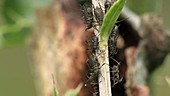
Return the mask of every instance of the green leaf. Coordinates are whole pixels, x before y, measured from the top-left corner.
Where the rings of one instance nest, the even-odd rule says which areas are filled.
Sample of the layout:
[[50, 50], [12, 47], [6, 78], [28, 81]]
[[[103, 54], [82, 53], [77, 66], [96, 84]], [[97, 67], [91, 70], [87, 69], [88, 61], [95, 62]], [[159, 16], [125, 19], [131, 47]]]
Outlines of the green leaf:
[[126, 0], [117, 0], [111, 7], [105, 15], [104, 18], [101, 29], [100, 38], [101, 40], [100, 41], [101, 45], [106, 44], [105, 42], [107, 42], [109, 37], [116, 22], [121, 12], [121, 11], [123, 8], [126, 2]]
[[58, 93], [57, 89], [54, 87], [54, 96], [59, 96]]
[[35, 13], [34, 11], [39, 7], [46, 7], [54, 0], [1, 0], [0, 3], [2, 3], [0, 7], [0, 27], [0, 49], [3, 48], [14, 46], [20, 44], [24, 44], [26, 39], [31, 32], [36, 20], [35, 19]]
[[66, 92], [65, 96], [78, 96], [78, 94], [80, 91], [83, 85], [81, 82], [77, 87], [76, 89], [72, 89]]
[[12, 46], [17, 45], [24, 44], [27, 37], [31, 30], [28, 28], [22, 29], [24, 31], [19, 32], [11, 32], [1, 33], [0, 36], [0, 49], [3, 48], [11, 47]]

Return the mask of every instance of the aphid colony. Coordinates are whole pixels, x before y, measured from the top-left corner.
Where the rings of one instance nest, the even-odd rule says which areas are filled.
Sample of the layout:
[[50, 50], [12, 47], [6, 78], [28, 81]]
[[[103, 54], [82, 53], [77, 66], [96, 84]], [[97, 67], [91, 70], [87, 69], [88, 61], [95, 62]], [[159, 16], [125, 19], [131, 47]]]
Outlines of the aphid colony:
[[106, 0], [105, 5], [103, 8], [106, 10], [103, 11], [101, 4], [100, 6], [100, 3], [98, 3], [100, 7], [94, 8], [94, 5], [92, 4], [92, 0], [79, 0], [80, 8], [80, 9], [82, 12], [83, 17], [82, 18], [87, 25], [86, 31], [91, 28], [97, 29], [95, 28], [97, 24], [98, 25], [101, 26], [102, 24], [102, 23], [104, 16], [104, 11], [106, 13], [109, 9], [111, 5], [111, 2], [110, 2]]
[[98, 82], [98, 77], [101, 73], [100, 72], [100, 68], [98, 60], [96, 55], [94, 54], [96, 49], [98, 49], [98, 41], [96, 37], [95, 39], [94, 35], [91, 39], [87, 40], [88, 48], [89, 46], [88, 50], [88, 54], [89, 58], [87, 61], [88, 68], [89, 70], [89, 74], [88, 72], [89, 77], [87, 81], [87, 83], [91, 83], [89, 84], [93, 87], [94, 91], [93, 93], [97, 96], [98, 96], [98, 89], [99, 91]]
[[[96, 25], [97, 25], [101, 26], [103, 21], [104, 15], [109, 9], [113, 2], [106, 1], [104, 5], [105, 6], [102, 6], [99, 4], [100, 7], [94, 8], [94, 7], [91, 0], [79, 0], [80, 8], [80, 9], [82, 12], [83, 16], [82, 18], [87, 25], [87, 27], [85, 30], [87, 31], [92, 28], [96, 29]], [[97, 57], [101, 54], [97, 54], [98, 51], [100, 51], [98, 47], [99, 44], [98, 37], [94, 35], [89, 39], [87, 40], [88, 48], [88, 55], [89, 59], [87, 60], [87, 64], [89, 68], [89, 77], [87, 81], [87, 83], [91, 83], [89, 84], [93, 87], [94, 91], [93, 93], [97, 96], [98, 96], [98, 82], [98, 77], [103, 75], [100, 72], [100, 68], [103, 67], [99, 65], [98, 59]], [[112, 31], [111, 35], [110, 35], [108, 43], [109, 53], [109, 58], [112, 58], [117, 64], [110, 67], [111, 71], [111, 79], [113, 83], [112, 86], [113, 86], [121, 81], [120, 75], [119, 68], [120, 63], [114, 59], [113, 58], [114, 54], [116, 54], [117, 53], [116, 42], [119, 35], [118, 28], [118, 26], [115, 26]], [[103, 12], [103, 8], [105, 9]], [[111, 0], [114, 1], [116, 0]], [[108, 66], [110, 66], [109, 64]]]

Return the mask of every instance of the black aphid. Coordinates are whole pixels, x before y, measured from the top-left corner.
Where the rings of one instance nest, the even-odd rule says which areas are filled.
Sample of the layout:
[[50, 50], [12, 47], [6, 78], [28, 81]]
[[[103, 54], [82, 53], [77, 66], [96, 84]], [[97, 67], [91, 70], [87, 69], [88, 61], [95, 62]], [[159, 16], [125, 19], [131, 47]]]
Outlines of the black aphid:
[[105, 7], [105, 13], [109, 10], [112, 4], [110, 1], [106, 0], [104, 5]]
[[117, 52], [117, 45], [116, 45], [119, 34], [119, 30], [117, 25], [115, 25], [114, 29], [112, 31], [111, 35], [110, 35], [108, 43], [109, 47], [109, 57], [110, 55], [113, 59], [113, 57]]
[[110, 0], [112, 1], [106, 0], [104, 5], [105, 9], [105, 13], [108, 11], [113, 3], [117, 1], [115, 0]]
[[103, 21], [104, 16], [104, 12], [100, 4], [99, 3], [99, 7], [95, 8], [94, 7], [93, 3], [92, 5], [92, 0], [81, 0], [79, 1], [80, 7], [81, 12], [82, 10], [83, 17], [82, 18], [87, 25], [87, 28], [84, 30], [87, 30], [91, 28], [97, 29], [96, 26], [97, 25], [101, 26]]
[[94, 14], [98, 24], [100, 25], [98, 26], [101, 26], [103, 21], [104, 15], [103, 9], [102, 8], [100, 4], [99, 3], [99, 7], [95, 8], [94, 9]]
[[98, 48], [99, 44], [99, 42], [97, 36], [92, 36], [91, 38], [86, 41], [88, 45], [88, 47], [90, 54], [93, 54], [91, 53], [96, 54], [97, 50], [99, 50], [99, 46]]
[[82, 18], [87, 25], [87, 29], [86, 27], [85, 31], [93, 27], [94, 27], [95, 23], [92, 10], [92, 0], [79, 0], [80, 8], [80, 9], [82, 12], [83, 17]]
[[111, 79], [113, 83], [112, 86], [113, 88], [116, 84], [121, 82], [123, 78], [123, 76], [121, 76], [119, 69], [120, 63], [116, 60], [112, 58], [111, 59], [116, 62], [116, 65], [113, 65], [111, 68], [111, 72], [110, 70], [111, 74]]
[[87, 60], [88, 70], [89, 68], [88, 75], [89, 75], [88, 78], [87, 83], [89, 83], [92, 87], [94, 91], [93, 94], [95, 94], [95, 96], [98, 96], [99, 94], [98, 95], [99, 91], [98, 81], [98, 77], [101, 73], [100, 72], [100, 65], [97, 58], [96, 53], [98, 49], [98, 39], [95, 35], [93, 36], [89, 39], [87, 40], [88, 48], [88, 55], [89, 59]]
[[93, 87], [94, 91], [94, 94], [97, 96], [98, 96], [99, 91], [98, 93], [99, 89], [98, 84], [98, 77], [100, 74], [100, 70], [99, 63], [96, 56], [94, 54], [90, 54], [90, 56], [87, 62], [89, 69], [89, 77], [87, 81], [87, 83], [91, 83], [89, 84]]

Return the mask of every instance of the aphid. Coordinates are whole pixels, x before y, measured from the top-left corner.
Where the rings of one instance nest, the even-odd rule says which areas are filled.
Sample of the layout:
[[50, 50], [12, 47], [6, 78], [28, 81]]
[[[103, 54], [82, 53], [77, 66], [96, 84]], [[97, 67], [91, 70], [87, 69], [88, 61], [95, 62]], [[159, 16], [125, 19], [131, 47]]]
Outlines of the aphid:
[[121, 82], [123, 78], [123, 75], [122, 78], [119, 70], [120, 63], [116, 60], [112, 58], [111, 59], [117, 63], [117, 65], [113, 65], [113, 67], [111, 67], [111, 79], [113, 83], [112, 86], [114, 87], [116, 84]]
[[95, 23], [93, 19], [92, 6], [92, 1], [90, 0], [79, 0], [80, 8], [80, 9], [82, 12], [83, 17], [82, 18], [87, 25], [87, 28], [84, 30], [87, 31], [89, 29], [93, 27], [94, 23]]
[[97, 29], [96, 26], [97, 25], [101, 26], [103, 21], [104, 16], [104, 12], [100, 4], [99, 3], [99, 7], [95, 8], [94, 9], [94, 5], [92, 5], [92, 1], [90, 0], [85, 1], [87, 0], [81, 0], [79, 1], [81, 12], [82, 10], [83, 15], [83, 19], [86, 24], [87, 24], [87, 28], [84, 30], [86, 31], [91, 28]]
[[78, 2], [81, 8], [85, 3], [88, 4], [86, 3], [91, 4], [92, 4], [92, 0], [78, 0]]
[[111, 6], [116, 0], [110, 0], [112, 1], [106, 0], [104, 5], [105, 7], [105, 13], [109, 10]]
[[98, 49], [99, 44], [98, 37], [94, 35], [95, 36], [92, 36], [88, 41], [87, 39], [88, 46], [90, 50], [89, 51], [94, 54], [96, 54], [96, 53], [99, 48]]
[[98, 77], [103, 75], [101, 74], [100, 69], [104, 64], [101, 66], [100, 66], [98, 59], [98, 57], [96, 57], [100, 54], [96, 55], [97, 51], [98, 49], [99, 51], [98, 45], [99, 47], [99, 42], [97, 36], [93, 35], [95, 36], [93, 36], [89, 39], [87, 41], [89, 49], [88, 51], [89, 55], [88, 53], [89, 58], [87, 62], [87, 63], [89, 70], [89, 77], [87, 81], [87, 83], [89, 83], [92, 87], [94, 91], [93, 94], [95, 94], [95, 96], [96, 96], [100, 95], [98, 94], [99, 92]]
[[112, 72], [111, 70], [112, 77], [111, 78], [113, 82], [113, 85], [112, 86], [116, 85], [116, 84], [121, 82], [123, 78], [120, 77], [119, 67], [118, 69], [118, 67], [120, 66], [115, 65], [112, 67], [111, 68]]
[[93, 27], [94, 22], [93, 18], [92, 7], [89, 5], [85, 3], [83, 6], [83, 18], [86, 24], [87, 24], [87, 28], [85, 29], [87, 30]]
[[87, 79], [87, 83], [91, 83], [89, 84], [93, 87], [94, 91], [94, 94], [97, 96], [98, 96], [98, 92], [99, 94], [98, 89], [99, 91], [98, 82], [98, 77], [100, 74], [100, 70], [99, 63], [95, 55], [94, 54], [90, 54], [90, 56], [87, 62], [89, 69], [90, 73], [89, 71], [89, 76], [90, 74], [88, 81]]
[[88, 64], [90, 73], [88, 74], [90, 75], [88, 80], [87, 81], [88, 84], [89, 82], [92, 87], [94, 91], [93, 94], [94, 92], [95, 96], [98, 96], [99, 94], [98, 95], [99, 91], [99, 84], [98, 86], [99, 83], [98, 78], [101, 74], [102, 77], [100, 70], [100, 69], [104, 64], [101, 66], [99, 66], [99, 63], [96, 57], [97, 56], [94, 56], [90, 58], [89, 59], [87, 63]]
[[103, 21], [104, 15], [101, 5], [99, 4], [100, 7], [94, 8], [93, 6], [94, 10], [94, 14], [98, 24], [100, 25], [98, 26], [101, 26]]
[[110, 1], [106, 0], [104, 5], [105, 7], [105, 13], [109, 10], [112, 4]]
[[114, 29], [112, 31], [111, 35], [110, 35], [108, 43], [109, 47], [109, 56], [112, 56], [117, 53], [117, 46], [116, 48], [117, 39], [119, 35], [119, 33], [118, 26], [115, 25]]
[[96, 53], [98, 49], [98, 40], [97, 36], [93, 35], [95, 36], [93, 36], [89, 39], [87, 40], [88, 48], [89, 46], [88, 50], [89, 48], [88, 53], [89, 59], [87, 60], [87, 64], [89, 69], [88, 74], [89, 74], [87, 82], [88, 83], [92, 86], [94, 92], [92, 93], [95, 94], [95, 96], [98, 96], [99, 90], [98, 81], [98, 77], [101, 73], [100, 72], [100, 68], [101, 68], [99, 63], [98, 61], [98, 57], [97, 59]]

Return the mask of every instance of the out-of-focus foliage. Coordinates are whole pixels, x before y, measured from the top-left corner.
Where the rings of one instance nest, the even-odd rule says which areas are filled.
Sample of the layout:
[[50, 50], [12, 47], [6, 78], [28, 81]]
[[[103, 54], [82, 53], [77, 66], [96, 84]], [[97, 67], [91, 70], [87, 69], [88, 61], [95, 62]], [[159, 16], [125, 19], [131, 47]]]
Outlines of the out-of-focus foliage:
[[[128, 0], [127, 2], [127, 6], [132, 10], [137, 13], [141, 15], [141, 14], [148, 13], [152, 13], [160, 15], [163, 19], [163, 27], [169, 29], [170, 24], [169, 20], [170, 22], [169, 15], [170, 17], [169, 10], [169, 5], [170, 1], [168, 0], [137, 0]], [[148, 82], [150, 86], [150, 88], [151, 96], [170, 96], [167, 94], [170, 94], [170, 70], [169, 72], [170, 64], [170, 54], [169, 54], [166, 59], [160, 67], [153, 72], [149, 78]]]
[[72, 89], [66, 92], [65, 96], [78, 96], [78, 94], [80, 91], [83, 85], [81, 82], [77, 87], [76, 89]]
[[151, 93], [151, 96], [169, 96], [170, 92], [170, 70], [169, 72], [170, 64], [170, 53], [165, 59], [162, 66], [161, 66], [156, 70], [155, 71], [152, 75], [149, 81], [149, 83], [151, 90], [150, 89]]
[[166, 76], [168, 77], [165, 77], [165, 79], [169, 86], [170, 88], [170, 77]]
[[150, 12], [159, 13], [160, 12], [162, 8], [161, 9], [162, 5], [162, 0], [128, 0], [127, 3], [128, 7], [135, 12], [139, 14], [142, 14], [146, 12]]
[[26, 38], [30, 32], [31, 32], [35, 22], [35, 14], [36, 8], [44, 6], [49, 5], [49, 2], [50, 4], [52, 0], [1, 0], [0, 3], [0, 23], [0, 48], [6, 47], [18, 44], [22, 44], [24, 43]]
[[[68, 90], [65, 94], [65, 96], [78, 96], [78, 94], [80, 91], [83, 85], [81, 82], [77, 87], [78, 88]], [[54, 85], [54, 96], [59, 96], [59, 94], [57, 89]]]

